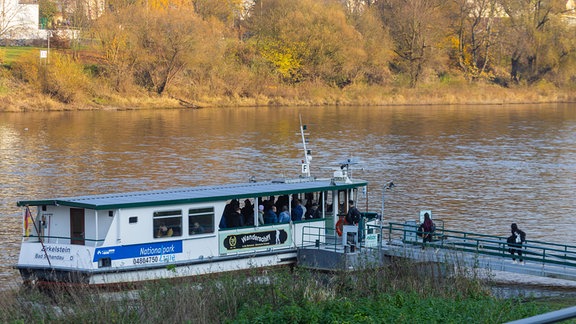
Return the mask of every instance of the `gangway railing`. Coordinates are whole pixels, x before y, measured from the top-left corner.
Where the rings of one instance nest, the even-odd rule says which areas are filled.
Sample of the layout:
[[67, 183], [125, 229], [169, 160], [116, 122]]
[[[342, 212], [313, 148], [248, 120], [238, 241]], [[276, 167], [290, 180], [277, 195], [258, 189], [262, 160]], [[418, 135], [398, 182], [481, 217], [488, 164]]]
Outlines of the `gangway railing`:
[[[425, 243], [436, 248], [449, 249], [507, 258], [512, 258], [507, 241], [507, 237], [497, 236], [464, 231], [448, 230], [442, 227], [437, 229], [433, 234], [433, 239], [431, 243]], [[576, 246], [564, 244], [534, 240], [527, 240], [522, 246], [522, 259], [528, 261], [576, 268]], [[387, 244], [393, 244], [399, 242], [406, 244], [423, 245], [422, 238], [418, 236], [418, 226], [413, 224], [389, 222], [387, 226], [383, 227], [383, 233], [381, 233], [381, 239], [387, 233]], [[519, 258], [516, 254], [515, 258]]]
[[321, 248], [334, 251], [343, 250], [342, 237], [338, 236], [335, 230], [329, 228], [313, 226], [304, 226], [302, 229], [302, 237], [300, 247], [312, 247]]

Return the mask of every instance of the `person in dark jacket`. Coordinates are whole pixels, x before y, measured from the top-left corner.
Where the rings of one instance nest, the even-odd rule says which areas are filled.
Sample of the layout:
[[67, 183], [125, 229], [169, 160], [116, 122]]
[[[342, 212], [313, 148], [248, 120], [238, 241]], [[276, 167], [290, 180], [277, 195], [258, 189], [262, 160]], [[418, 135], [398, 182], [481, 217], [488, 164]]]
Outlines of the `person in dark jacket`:
[[309, 209], [308, 208], [305, 217], [305, 219], [310, 219], [321, 218], [321, 214], [317, 203], [312, 203]]
[[228, 228], [241, 227], [244, 225], [243, 221], [243, 217], [241, 213], [241, 209], [239, 205], [235, 206], [235, 210], [230, 213], [226, 215], [226, 224]]
[[519, 258], [519, 263], [523, 265], [526, 264], [522, 258], [522, 245], [525, 241], [526, 236], [525, 232], [519, 229], [516, 223], [511, 223], [511, 231], [512, 235], [508, 238], [509, 250], [512, 256], [513, 263], [516, 263], [515, 252]]
[[244, 224], [245, 226], [249, 226], [254, 225], [254, 207], [249, 199], [244, 200], [244, 206], [241, 210], [241, 212], [243, 216]]
[[293, 207], [291, 213], [291, 217], [292, 221], [301, 221], [304, 215], [304, 210], [299, 199], [295, 198], [293, 201], [294, 206]]
[[264, 218], [264, 223], [267, 224], [273, 224], [278, 223], [278, 216], [276, 212], [276, 207], [273, 205], [272, 205], [266, 210], [265, 210], [263, 218]]
[[353, 200], [349, 200], [349, 207], [348, 212], [346, 216], [346, 223], [349, 225], [358, 225], [359, 222], [361, 217], [361, 213], [359, 211], [355, 206]]
[[424, 213], [424, 220], [422, 224], [421, 225], [421, 232], [423, 240], [423, 245], [422, 247], [424, 250], [426, 242], [432, 242], [432, 237], [435, 230], [435, 225], [430, 216], [428, 212]]

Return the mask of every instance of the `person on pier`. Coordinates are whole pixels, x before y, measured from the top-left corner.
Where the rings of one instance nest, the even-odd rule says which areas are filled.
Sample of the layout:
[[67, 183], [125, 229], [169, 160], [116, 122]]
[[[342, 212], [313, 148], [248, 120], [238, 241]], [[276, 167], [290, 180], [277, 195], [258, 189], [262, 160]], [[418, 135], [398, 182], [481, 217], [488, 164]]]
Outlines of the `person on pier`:
[[426, 245], [426, 242], [432, 242], [432, 237], [435, 230], [435, 225], [430, 216], [428, 212], [427, 211], [424, 215], [424, 220], [420, 227], [419, 232], [419, 233], [423, 239], [423, 242], [422, 249], [424, 249]]
[[522, 245], [525, 241], [526, 236], [525, 232], [519, 229], [516, 223], [511, 223], [511, 231], [512, 235], [508, 239], [509, 251], [512, 256], [513, 263], [516, 264], [515, 252], [518, 256], [519, 264], [524, 265], [525, 263], [522, 257]]

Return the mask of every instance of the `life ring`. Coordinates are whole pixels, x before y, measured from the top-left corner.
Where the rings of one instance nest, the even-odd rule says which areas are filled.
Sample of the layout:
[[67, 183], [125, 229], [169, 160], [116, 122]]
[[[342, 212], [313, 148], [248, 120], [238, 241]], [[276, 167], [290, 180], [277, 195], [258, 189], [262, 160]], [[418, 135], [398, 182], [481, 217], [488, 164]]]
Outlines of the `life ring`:
[[339, 220], [336, 224], [336, 228], [335, 229], [338, 236], [342, 236], [343, 232], [344, 219], [340, 219]]

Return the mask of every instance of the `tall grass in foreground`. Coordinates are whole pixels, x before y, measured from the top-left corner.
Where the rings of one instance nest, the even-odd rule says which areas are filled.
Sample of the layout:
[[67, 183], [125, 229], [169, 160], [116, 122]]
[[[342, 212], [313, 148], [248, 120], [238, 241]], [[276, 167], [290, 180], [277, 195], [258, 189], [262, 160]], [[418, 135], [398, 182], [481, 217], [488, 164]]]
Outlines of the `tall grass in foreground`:
[[413, 323], [421, 322], [452, 323], [499, 323], [551, 311], [553, 307], [528, 301], [512, 300], [501, 300], [491, 297], [480, 281], [465, 274], [447, 274], [439, 263], [429, 263], [419, 266], [409, 262], [397, 262], [391, 266], [348, 273], [321, 273], [298, 268], [291, 270], [286, 268], [266, 273], [259, 272], [226, 274], [215, 278], [207, 278], [177, 282], [161, 281], [147, 284], [135, 291], [113, 292], [93, 289], [61, 288], [45, 292], [24, 289], [0, 293], [0, 322], [25, 323], [33, 322], [56, 323], [272, 323]]

